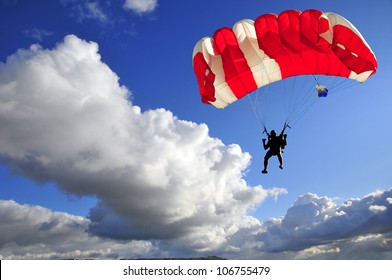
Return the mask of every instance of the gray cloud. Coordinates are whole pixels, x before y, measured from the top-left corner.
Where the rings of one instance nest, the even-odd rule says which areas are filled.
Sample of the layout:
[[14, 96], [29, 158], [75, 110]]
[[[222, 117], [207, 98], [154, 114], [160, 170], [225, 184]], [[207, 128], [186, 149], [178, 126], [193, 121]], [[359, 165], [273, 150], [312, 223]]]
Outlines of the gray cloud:
[[[22, 205], [10, 200], [8, 201], [0, 200], [0, 230], [2, 234], [0, 237], [0, 259], [7, 259], [109, 259], [160, 258], [173, 256], [173, 248], [175, 248], [175, 243], [165, 249], [165, 245], [160, 245], [161, 242], [141, 240], [125, 240], [113, 239], [97, 236], [89, 233], [88, 229], [91, 223], [88, 218], [71, 215], [59, 212], [54, 212], [48, 209], [38, 206]], [[192, 257], [194, 253], [190, 248], [189, 252]], [[125, 226], [123, 230], [129, 230]], [[112, 229], [117, 230], [118, 226]]]
[[147, 241], [139, 241], [121, 242], [113, 241], [89, 235], [87, 231], [90, 221], [85, 218], [58, 212], [54, 212], [42, 207], [37, 206], [21, 205], [13, 201], [6, 201], [0, 200], [0, 228], [2, 233], [0, 237], [0, 259], [84, 259], [88, 258], [103, 259], [136, 258], [149, 255], [156, 256], [156, 249], [152, 243]]

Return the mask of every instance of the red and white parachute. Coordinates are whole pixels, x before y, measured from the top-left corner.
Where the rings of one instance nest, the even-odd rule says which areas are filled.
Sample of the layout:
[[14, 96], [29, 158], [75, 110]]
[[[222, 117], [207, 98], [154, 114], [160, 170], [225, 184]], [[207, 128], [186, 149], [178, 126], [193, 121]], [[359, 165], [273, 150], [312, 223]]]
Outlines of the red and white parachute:
[[314, 9], [301, 12], [294, 10], [287, 10], [278, 15], [272, 14], [265, 14], [258, 17], [255, 21], [247, 19], [237, 22], [233, 28], [224, 27], [216, 31], [212, 37], [202, 38], [196, 45], [193, 52], [193, 67], [198, 83], [203, 103], [210, 104], [218, 108], [222, 108], [263, 86], [290, 77], [300, 75], [316, 75], [339, 76], [363, 82], [376, 72], [377, 62], [374, 53], [358, 30], [346, 19], [336, 13], [325, 13]]

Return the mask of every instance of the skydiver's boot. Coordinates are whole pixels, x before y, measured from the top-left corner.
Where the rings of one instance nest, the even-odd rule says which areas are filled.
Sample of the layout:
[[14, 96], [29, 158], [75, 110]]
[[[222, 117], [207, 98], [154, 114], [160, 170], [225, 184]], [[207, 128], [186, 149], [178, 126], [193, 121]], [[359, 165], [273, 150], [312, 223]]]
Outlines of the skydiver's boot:
[[283, 159], [281, 154], [278, 154], [279, 166], [280, 169], [283, 169]]
[[263, 174], [267, 174], [269, 172], [265, 169], [261, 171]]

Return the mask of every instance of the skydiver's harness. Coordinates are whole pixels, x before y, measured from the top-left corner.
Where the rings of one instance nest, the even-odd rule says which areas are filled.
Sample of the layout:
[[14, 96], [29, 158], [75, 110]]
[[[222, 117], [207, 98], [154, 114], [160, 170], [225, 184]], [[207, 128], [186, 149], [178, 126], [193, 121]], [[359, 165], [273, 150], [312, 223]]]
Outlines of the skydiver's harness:
[[[290, 128], [291, 130], [291, 128], [287, 122], [285, 122], [284, 126], [280, 134], [281, 137], [284, 137], [284, 131], [285, 133], [286, 128]], [[265, 125], [264, 126], [263, 135], [265, 132], [268, 137], [268, 141], [269, 140], [271, 139], [271, 135], [269, 134], [267, 129]], [[282, 142], [281, 149], [282, 147], [282, 153], [284, 148], [285, 148], [286, 144], [285, 138], [282, 138], [283, 141]]]

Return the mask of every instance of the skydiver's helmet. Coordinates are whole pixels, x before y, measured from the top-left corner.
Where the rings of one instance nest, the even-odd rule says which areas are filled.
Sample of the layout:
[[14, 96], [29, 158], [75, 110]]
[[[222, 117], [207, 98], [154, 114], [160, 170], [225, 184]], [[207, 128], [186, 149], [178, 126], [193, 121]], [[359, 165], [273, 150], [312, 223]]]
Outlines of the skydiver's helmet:
[[271, 130], [270, 135], [272, 136], [276, 136], [276, 131], [275, 130]]

